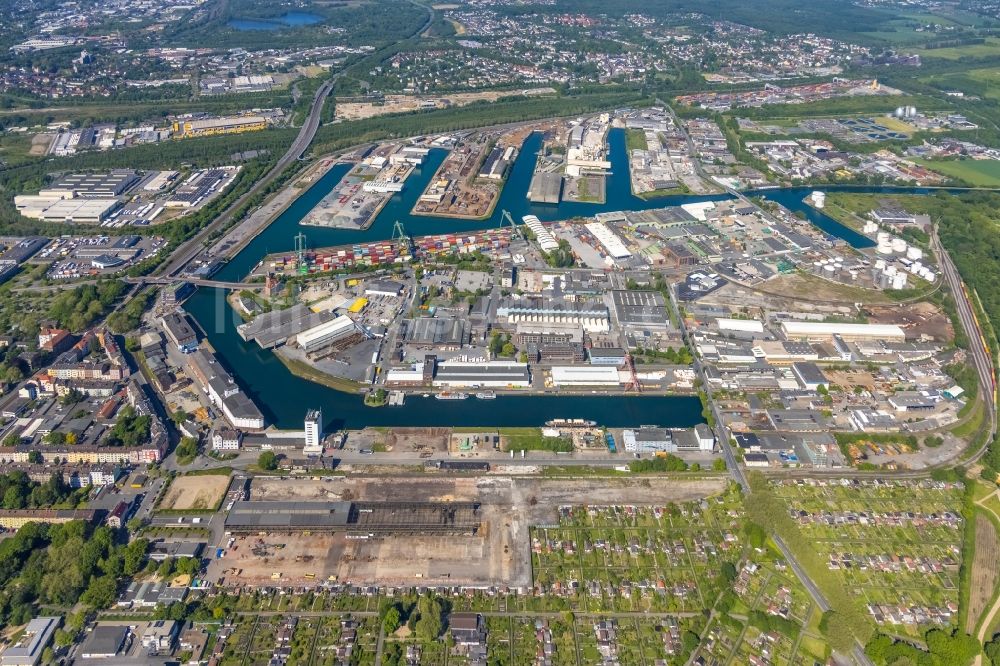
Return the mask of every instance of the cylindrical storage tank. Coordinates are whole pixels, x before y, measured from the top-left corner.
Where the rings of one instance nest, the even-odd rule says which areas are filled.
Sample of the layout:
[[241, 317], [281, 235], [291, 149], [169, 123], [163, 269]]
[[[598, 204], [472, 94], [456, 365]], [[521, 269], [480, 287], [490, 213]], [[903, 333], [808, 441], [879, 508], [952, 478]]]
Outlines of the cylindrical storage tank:
[[859, 273], [855, 270], [851, 270], [850, 269], [849, 274], [851, 280], [856, 280]]
[[923, 252], [921, 248], [913, 246], [909, 246], [906, 252], [907, 258], [914, 260], [918, 260], [922, 258]]
[[906, 241], [900, 238], [894, 238], [891, 242], [892, 252], [899, 254], [905, 253], [907, 249], [907, 245]]
[[925, 277], [923, 278], [930, 282], [934, 282], [936, 279], [936, 274], [932, 271], [928, 270], [926, 274], [922, 276]]
[[863, 232], [867, 234], [873, 233], [878, 229], [878, 225], [872, 221], [867, 221], [863, 227]]
[[884, 259], [877, 259], [874, 266], [876, 270], [882, 270], [886, 267], [886, 263]]
[[816, 261], [812, 263], [814, 267], [819, 268], [823, 265], [823, 262], [820, 261]]
[[892, 254], [892, 248], [890, 242], [886, 241], [887, 242], [879, 242], [876, 248], [876, 253], [887, 255]]
[[888, 276], [893, 276], [897, 274], [897, 268], [894, 266], [887, 266], [884, 270], [884, 274]]
[[886, 242], [891, 240], [891, 236], [888, 232], [880, 231], [876, 237], [877, 242], [881, 243], [882, 242]]
[[906, 287], [907, 281], [907, 277], [905, 273], [901, 273], [893, 277], [892, 284], [892, 289], [902, 289]]
[[832, 265], [826, 265], [824, 268], [824, 272], [827, 277], [832, 276], [835, 272], [835, 267]]

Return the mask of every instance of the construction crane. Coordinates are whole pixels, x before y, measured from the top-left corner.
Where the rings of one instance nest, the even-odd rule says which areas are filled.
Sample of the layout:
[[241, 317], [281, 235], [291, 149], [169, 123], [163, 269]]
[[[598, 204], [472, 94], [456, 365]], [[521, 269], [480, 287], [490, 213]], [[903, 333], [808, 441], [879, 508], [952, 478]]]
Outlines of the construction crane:
[[642, 388], [635, 367], [634, 360], [630, 352], [626, 348], [625, 355], [625, 363], [630, 375], [629, 383], [625, 387], [625, 392], [634, 391], [641, 394]]
[[515, 233], [523, 239], [521, 240], [525, 240], [521, 226], [517, 225], [509, 212], [505, 208], [501, 213], [501, 218], [500, 229], [503, 229], [505, 222], [508, 223]]
[[391, 240], [399, 242], [407, 251], [411, 257], [414, 253], [414, 247], [412, 238], [407, 233], [401, 221], [397, 220], [394, 223]]
[[294, 237], [296, 260], [296, 268], [300, 274], [308, 271], [308, 268], [305, 262], [305, 254], [307, 238], [304, 233], [301, 232]]

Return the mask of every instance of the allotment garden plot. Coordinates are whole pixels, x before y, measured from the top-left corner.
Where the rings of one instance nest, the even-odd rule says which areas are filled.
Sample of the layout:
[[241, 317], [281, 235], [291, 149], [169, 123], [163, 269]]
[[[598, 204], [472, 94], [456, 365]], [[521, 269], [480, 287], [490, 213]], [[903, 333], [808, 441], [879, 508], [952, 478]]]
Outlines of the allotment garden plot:
[[830, 574], [861, 600], [878, 625], [898, 625], [910, 628], [928, 624], [949, 625], [957, 622], [959, 570], [964, 523], [956, 507], [962, 506], [962, 485], [929, 481], [805, 481], [787, 480], [775, 485], [775, 492], [785, 501], [808, 542], [813, 543], [827, 561]]
[[741, 552], [739, 499], [735, 494], [711, 497], [702, 501], [651, 507], [621, 506], [563, 506], [559, 508], [558, 525], [534, 527], [531, 532], [533, 577], [536, 591], [574, 599], [581, 610], [598, 611], [602, 609], [672, 612], [686, 611], [697, 612], [712, 605], [722, 589], [719, 573], [722, 562], [737, 562]]

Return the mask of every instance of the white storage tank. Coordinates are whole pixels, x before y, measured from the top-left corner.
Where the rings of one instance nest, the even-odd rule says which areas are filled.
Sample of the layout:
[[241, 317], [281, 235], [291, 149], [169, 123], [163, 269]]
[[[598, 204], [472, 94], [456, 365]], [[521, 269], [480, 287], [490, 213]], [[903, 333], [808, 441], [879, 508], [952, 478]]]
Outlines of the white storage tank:
[[881, 242], [881, 240], [876, 247], [876, 251], [878, 254], [889, 255], [893, 253], [890, 241]]
[[911, 246], [907, 249], [906, 254], [907, 258], [914, 260], [918, 260], [922, 258], [923, 252], [921, 248], [913, 246]]
[[897, 268], [894, 266], [887, 266], [884, 270], [884, 274], [891, 277], [897, 274]]
[[907, 277], [905, 273], [900, 273], [893, 277], [892, 282], [892, 288], [897, 290], [905, 288], [907, 283]]
[[884, 269], [886, 265], [886, 261], [883, 259], [877, 259], [875, 262], [874, 266], [876, 270], [882, 270]]
[[863, 233], [868, 234], [876, 232], [879, 226], [873, 221], [866, 221], [863, 227]]
[[900, 238], [894, 238], [891, 242], [892, 251], [897, 254], [901, 254], [905, 253], [907, 249], [907, 245], [906, 241]]
[[888, 242], [892, 239], [888, 232], [881, 231], [877, 233], [876, 239], [878, 243]]
[[819, 209], [825, 208], [825, 193], [818, 191], [813, 191], [810, 196], [814, 206]]
[[827, 277], [831, 276], [835, 273], [835, 269], [834, 265], [830, 264], [829, 264], [825, 266], [824, 267], [824, 272]]

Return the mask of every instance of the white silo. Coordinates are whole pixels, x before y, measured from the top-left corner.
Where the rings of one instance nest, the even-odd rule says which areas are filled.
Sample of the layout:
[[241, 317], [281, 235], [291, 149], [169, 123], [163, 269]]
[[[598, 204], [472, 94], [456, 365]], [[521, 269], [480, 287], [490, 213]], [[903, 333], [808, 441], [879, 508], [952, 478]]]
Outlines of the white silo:
[[879, 231], [876, 236], [876, 240], [878, 243], [887, 242], [891, 241], [891, 237], [889, 233], [884, 231]]
[[825, 200], [826, 194], [820, 191], [813, 191], [810, 195], [811, 200], [816, 208], [821, 209], [825, 207]]
[[873, 221], [868, 220], [870, 221], [866, 221], [863, 227], [863, 233], [868, 234], [876, 232], [879, 226]]
[[907, 249], [907, 245], [906, 241], [900, 238], [894, 238], [891, 242], [891, 248], [893, 253], [897, 254], [901, 254], [905, 253]]
[[875, 269], [880, 271], [884, 269], [886, 265], [886, 261], [883, 259], [877, 259], [874, 265]]
[[891, 242], [887, 241], [881, 241], [877, 244], [876, 249], [877, 254], [889, 255], [893, 253], [892, 249]]
[[906, 287], [907, 281], [907, 275], [904, 273], [900, 273], [893, 277], [891, 284], [893, 289], [902, 289]]

